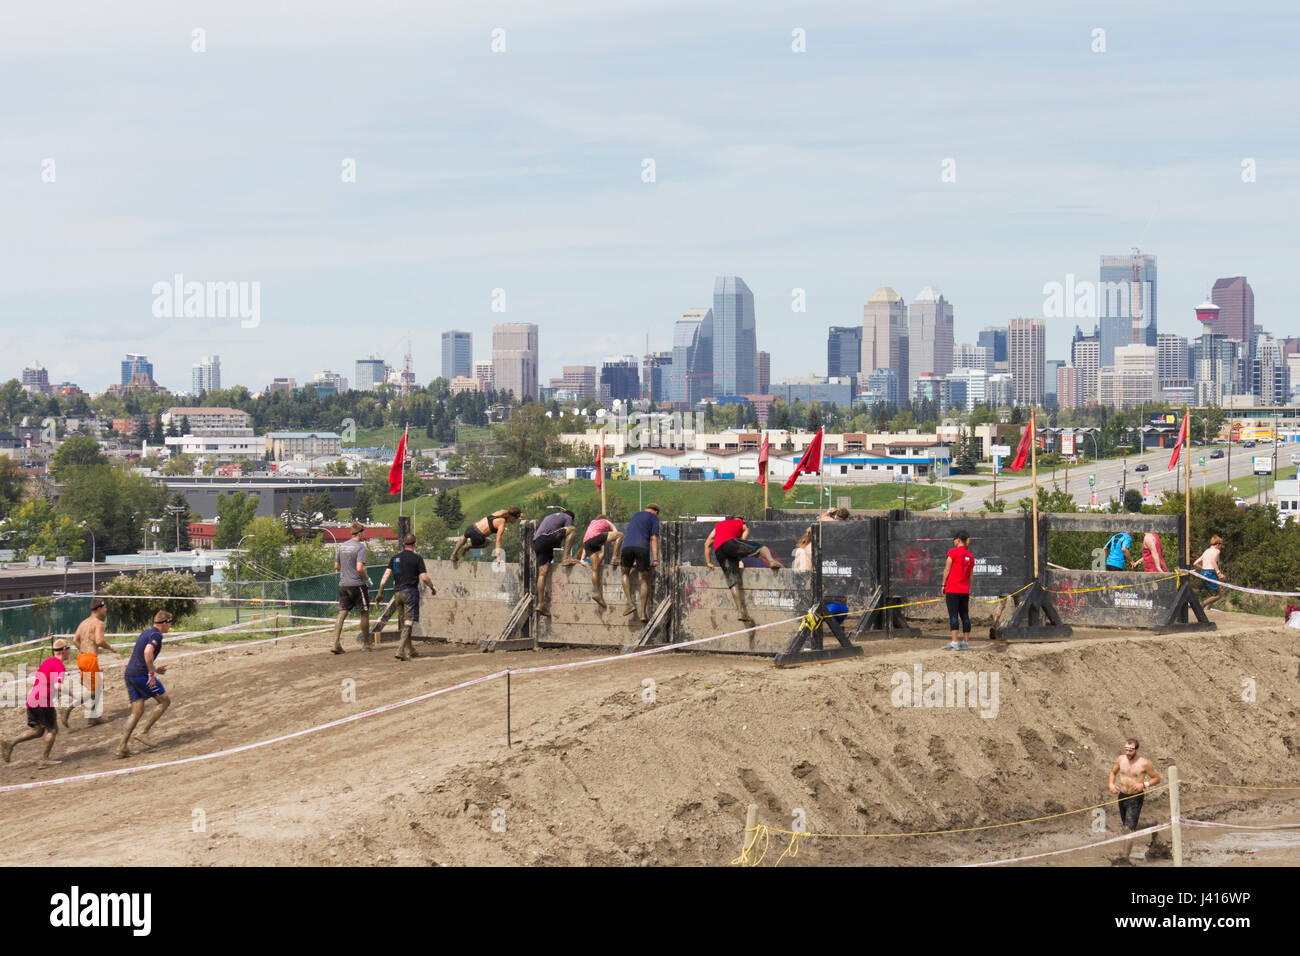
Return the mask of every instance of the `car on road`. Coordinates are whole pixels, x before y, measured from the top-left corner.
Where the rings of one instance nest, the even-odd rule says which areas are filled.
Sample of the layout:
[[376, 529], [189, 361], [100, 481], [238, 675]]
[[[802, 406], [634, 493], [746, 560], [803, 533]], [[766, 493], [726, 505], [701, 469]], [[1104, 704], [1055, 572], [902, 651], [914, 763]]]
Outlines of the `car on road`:
[[1144, 472], [1149, 470], [1149, 465], [1146, 463], [1141, 463], [1136, 465], [1134, 470], [1138, 472]]
[[1252, 448], [1256, 447], [1256, 441], [1252, 440], [1248, 440], [1243, 443], [1243, 448]]
[[1217, 449], [1210, 454], [1211, 459], [1221, 459], [1225, 457], [1225, 452], [1221, 449]]
[[1245, 499], [1237, 496], [1234, 500], [1234, 504], [1238, 507], [1248, 507], [1248, 503]]

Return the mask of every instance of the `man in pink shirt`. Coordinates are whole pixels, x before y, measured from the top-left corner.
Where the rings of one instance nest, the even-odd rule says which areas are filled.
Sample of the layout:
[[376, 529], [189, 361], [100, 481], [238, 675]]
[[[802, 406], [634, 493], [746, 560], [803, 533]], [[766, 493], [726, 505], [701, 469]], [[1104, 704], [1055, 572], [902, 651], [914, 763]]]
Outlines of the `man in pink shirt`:
[[72, 655], [73, 645], [63, 639], [57, 639], [53, 645], [55, 655], [44, 660], [38, 669], [32, 689], [26, 700], [27, 723], [30, 729], [26, 734], [12, 741], [0, 741], [0, 755], [6, 763], [10, 762], [12, 750], [17, 744], [44, 736], [44, 750], [40, 766], [56, 764], [61, 761], [51, 759], [50, 755], [57, 736], [58, 722], [56, 718], [55, 704], [66, 667]]
[[603, 597], [601, 566], [607, 544], [612, 546], [611, 560], [616, 562], [619, 560], [623, 535], [605, 515], [601, 514], [588, 524], [581, 546], [585, 557], [589, 560], [592, 574], [593, 601], [603, 608], [607, 607]]

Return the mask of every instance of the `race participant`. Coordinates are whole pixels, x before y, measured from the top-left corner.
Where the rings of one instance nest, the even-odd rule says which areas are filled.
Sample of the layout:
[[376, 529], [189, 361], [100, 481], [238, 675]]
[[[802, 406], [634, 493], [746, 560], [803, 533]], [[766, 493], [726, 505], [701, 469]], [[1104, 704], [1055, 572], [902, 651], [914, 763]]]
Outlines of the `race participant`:
[[1106, 553], [1105, 568], [1111, 571], [1123, 571], [1131, 561], [1129, 550], [1132, 544], [1132, 538], [1130, 534], [1121, 531], [1113, 535], [1103, 547]]
[[8, 764], [15, 745], [44, 736], [44, 750], [39, 765], [46, 766], [61, 763], [50, 756], [58, 733], [55, 704], [73, 649], [72, 644], [61, 638], [54, 641], [52, 647], [54, 655], [45, 659], [38, 668], [32, 689], [26, 700], [26, 712], [28, 732], [12, 741], [0, 741], [0, 757]]
[[556, 548], [562, 548], [564, 559], [568, 559], [571, 546], [576, 534], [573, 512], [565, 509], [551, 513], [539, 523], [535, 531], [532, 545], [537, 563], [537, 592], [538, 598], [537, 613], [546, 616], [550, 616], [549, 578], [552, 572]]
[[751, 626], [756, 624], [746, 609], [742, 570], [742, 560], [757, 555], [771, 571], [779, 571], [783, 566], [768, 547], [748, 540], [751, 531], [742, 516], [735, 515], [717, 523], [706, 539], [704, 545], [705, 566], [714, 568], [713, 559], [715, 553], [722, 566], [726, 582], [741, 622]]
[[1133, 567], [1141, 566], [1148, 572], [1164, 572], [1168, 570], [1163, 557], [1162, 544], [1159, 534], [1149, 531], [1143, 534], [1142, 553], [1140, 559], [1134, 562]]
[[155, 614], [153, 626], [145, 629], [136, 640], [124, 672], [124, 679], [131, 708], [127, 726], [115, 756], [122, 758], [130, 756], [128, 744], [143, 713], [146, 700], [153, 698], [158, 702], [150, 717], [135, 739], [147, 749], [153, 749], [154, 744], [148, 737], [149, 731], [170, 705], [170, 699], [157, 675], [165, 672], [165, 666], [156, 664], [165, 635], [171, 630], [172, 618], [168, 612], [160, 610]]
[[[1129, 738], [1111, 769], [1108, 780], [1109, 791], [1122, 797], [1118, 802], [1123, 827], [1130, 832], [1138, 830], [1138, 821], [1146, 790], [1160, 783], [1161, 777], [1150, 760], [1138, 755], [1139, 741], [1135, 738]], [[1128, 839], [1125, 843], [1125, 861], [1130, 857], [1133, 841]]]
[[408, 533], [403, 540], [403, 550], [391, 559], [381, 578], [376, 602], [381, 599], [386, 585], [391, 576], [394, 580], [395, 595], [393, 604], [399, 616], [400, 628], [400, 642], [395, 656], [399, 660], [405, 661], [418, 656], [411, 644], [412, 625], [419, 620], [419, 588], [422, 583], [427, 586], [432, 597], [437, 592], [427, 571], [424, 559], [415, 551], [416, 535]]
[[[100, 596], [91, 600], [90, 615], [78, 625], [73, 637], [73, 642], [78, 652], [76, 660], [79, 669], [88, 726], [95, 726], [102, 722], [102, 707], [103, 701], [98, 652], [101, 648], [116, 654], [120, 653], [105, 639], [105, 621], [107, 614], [106, 600]], [[72, 706], [63, 707], [60, 715], [63, 726], [68, 727]]]
[[1218, 581], [1226, 579], [1221, 566], [1221, 558], [1223, 543], [1221, 536], [1216, 535], [1211, 538], [1209, 547], [1193, 563], [1193, 567], [1201, 570], [1205, 578], [1210, 579], [1205, 582], [1211, 596], [1202, 603], [1203, 608], [1207, 610], [1215, 604], [1222, 597]]
[[612, 545], [611, 562], [619, 562], [624, 536], [608, 518], [605, 514], [601, 514], [590, 522], [584, 534], [582, 549], [585, 559], [591, 566], [593, 598], [594, 602], [603, 608], [607, 607], [603, 597], [603, 588], [601, 570], [606, 545]]
[[648, 601], [653, 585], [653, 568], [659, 561], [659, 505], [651, 503], [643, 510], [634, 514], [629, 521], [624, 537], [620, 559], [622, 583], [627, 605], [624, 612], [626, 616], [638, 615], [642, 623], [648, 622]]
[[351, 539], [339, 545], [336, 554], [335, 568], [339, 573], [339, 609], [334, 631], [335, 642], [331, 652], [336, 655], [345, 653], [340, 642], [346, 617], [354, 607], [360, 610], [360, 629], [358, 637], [367, 651], [374, 645], [369, 638], [369, 616], [370, 606], [369, 581], [364, 562], [367, 554], [366, 546], [363, 540], [364, 526], [359, 522], [353, 521], [350, 527]]
[[507, 509], [497, 511], [466, 528], [463, 534], [456, 544], [451, 557], [453, 564], [457, 564], [462, 551], [481, 548], [486, 544], [489, 535], [495, 533], [496, 537], [494, 549], [494, 555], [502, 550], [502, 539], [506, 525], [518, 522], [522, 516], [522, 509], [517, 506], [512, 506]]

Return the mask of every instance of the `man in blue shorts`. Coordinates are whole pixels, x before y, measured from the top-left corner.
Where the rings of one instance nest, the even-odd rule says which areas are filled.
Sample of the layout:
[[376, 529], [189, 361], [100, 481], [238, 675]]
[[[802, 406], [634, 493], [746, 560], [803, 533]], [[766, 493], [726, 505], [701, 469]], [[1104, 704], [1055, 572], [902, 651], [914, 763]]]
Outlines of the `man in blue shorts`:
[[[624, 537], [620, 560], [623, 588], [628, 603], [624, 613], [628, 616], [638, 615], [641, 622], [648, 622], [648, 599], [653, 587], [653, 568], [659, 561], [659, 505], [651, 503], [645, 509], [633, 515], [629, 521]], [[638, 580], [633, 579], [634, 570]], [[640, 586], [639, 596], [637, 588], [638, 582]]]
[[148, 736], [149, 731], [170, 704], [170, 699], [157, 675], [165, 672], [165, 666], [156, 664], [157, 657], [160, 652], [164, 636], [170, 631], [172, 620], [170, 613], [160, 610], [155, 614], [153, 626], [145, 629], [137, 639], [124, 672], [124, 676], [131, 712], [124, 735], [115, 756], [122, 758], [130, 756], [128, 744], [143, 713], [145, 702], [152, 698], [157, 700], [156, 707], [135, 739], [138, 743], [147, 749], [152, 749], [154, 745]]

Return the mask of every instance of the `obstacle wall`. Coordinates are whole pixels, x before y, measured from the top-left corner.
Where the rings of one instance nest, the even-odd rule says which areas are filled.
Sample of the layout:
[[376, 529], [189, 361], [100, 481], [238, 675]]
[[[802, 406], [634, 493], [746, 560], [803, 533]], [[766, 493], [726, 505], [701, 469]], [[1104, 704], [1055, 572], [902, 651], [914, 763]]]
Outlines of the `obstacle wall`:
[[[427, 570], [438, 592], [431, 598], [427, 591], [421, 592], [419, 625], [413, 632], [414, 636], [429, 639], [439, 639], [457, 643], [476, 644], [487, 636], [495, 636], [505, 625], [515, 606], [525, 593], [524, 577], [519, 563], [480, 561], [462, 561], [455, 566], [448, 560], [426, 561]], [[372, 610], [372, 616], [377, 616], [379, 610]]]

